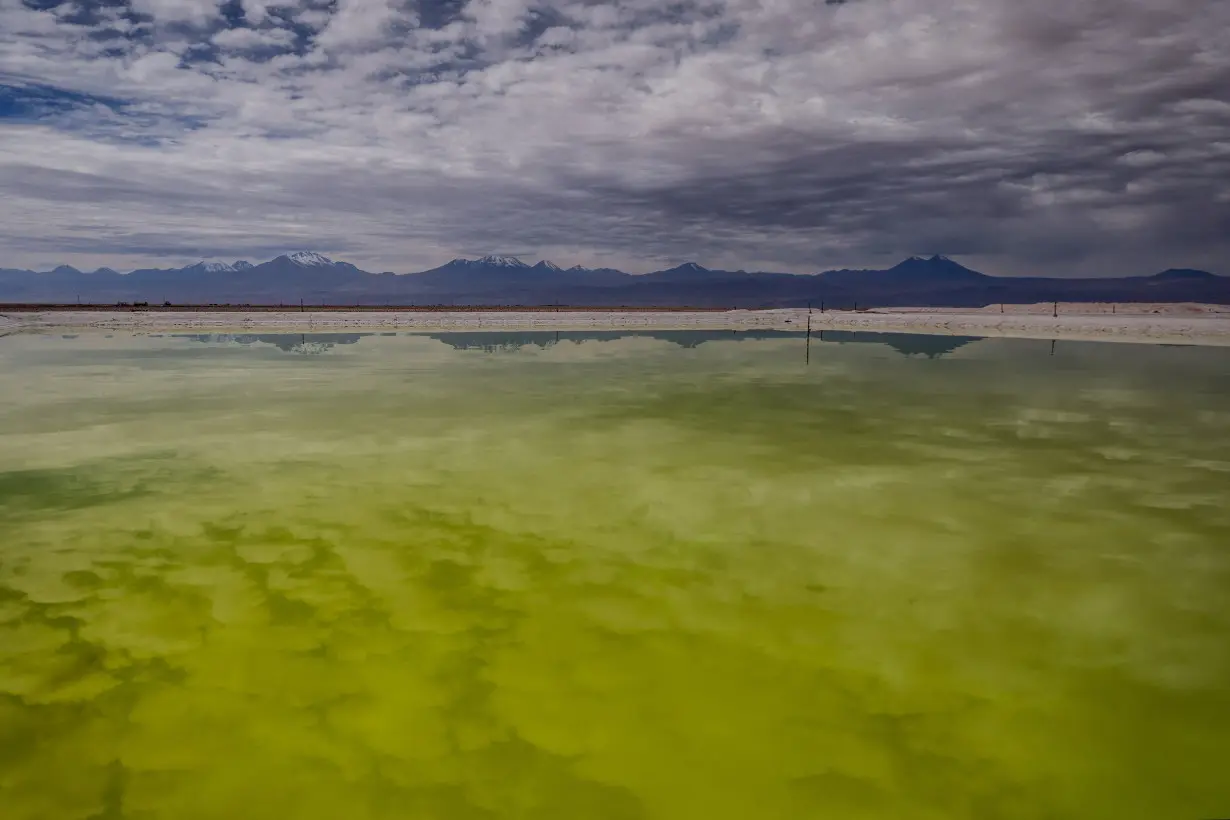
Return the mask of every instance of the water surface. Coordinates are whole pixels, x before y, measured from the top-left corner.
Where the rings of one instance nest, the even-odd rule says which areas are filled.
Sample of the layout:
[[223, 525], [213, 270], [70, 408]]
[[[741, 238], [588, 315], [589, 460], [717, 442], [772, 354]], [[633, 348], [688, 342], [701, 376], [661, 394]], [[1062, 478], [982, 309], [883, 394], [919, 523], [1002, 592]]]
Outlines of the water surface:
[[694, 333], [547, 334], [100, 337], [8, 336], [0, 348], [0, 817], [69, 818], [655, 818], [1209, 818], [1230, 815], [1230, 405], [1230, 358], [1220, 349], [867, 334]]

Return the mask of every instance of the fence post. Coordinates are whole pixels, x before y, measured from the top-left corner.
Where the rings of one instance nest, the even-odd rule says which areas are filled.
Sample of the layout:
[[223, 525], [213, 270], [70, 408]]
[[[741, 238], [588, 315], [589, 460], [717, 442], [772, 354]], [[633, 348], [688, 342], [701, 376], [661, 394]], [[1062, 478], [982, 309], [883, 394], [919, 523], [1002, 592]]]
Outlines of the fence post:
[[809, 365], [810, 355], [810, 340], [811, 324], [810, 303], [809, 305], [809, 313], [807, 319], [805, 342], [805, 365]]

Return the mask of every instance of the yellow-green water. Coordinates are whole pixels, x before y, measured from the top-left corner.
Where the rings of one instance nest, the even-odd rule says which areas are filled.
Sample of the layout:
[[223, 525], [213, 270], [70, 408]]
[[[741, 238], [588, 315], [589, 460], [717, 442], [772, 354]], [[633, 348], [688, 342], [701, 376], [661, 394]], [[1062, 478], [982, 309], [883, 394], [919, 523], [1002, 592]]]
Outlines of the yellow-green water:
[[0, 818], [377, 818], [623, 820], [857, 818], [1215, 818], [1230, 813], [1230, 352], [1204, 349], [1013, 341], [868, 343], [727, 337], [587, 339], [390, 336], [266, 339], [9, 336], [0, 340]]

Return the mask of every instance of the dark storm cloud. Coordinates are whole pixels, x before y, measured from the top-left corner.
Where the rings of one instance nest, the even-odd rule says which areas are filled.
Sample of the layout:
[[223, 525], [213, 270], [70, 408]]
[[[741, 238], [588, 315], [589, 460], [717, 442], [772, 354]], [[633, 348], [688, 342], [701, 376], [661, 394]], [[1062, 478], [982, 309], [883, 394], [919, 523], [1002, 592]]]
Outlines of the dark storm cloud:
[[[878, 144], [835, 145], [825, 149], [792, 149], [761, 165], [704, 174], [682, 182], [639, 190], [607, 188], [603, 196], [658, 212], [664, 224], [689, 223], [700, 228], [717, 221], [752, 231], [783, 228], [824, 232], [830, 245], [856, 253], [881, 248], [890, 253], [909, 249], [953, 255], [1007, 255], [1028, 264], [1079, 261], [1098, 241], [1124, 243], [1138, 253], [1159, 242], [1158, 262], [1177, 245], [1213, 260], [1224, 254], [1230, 211], [1221, 180], [1230, 178], [1230, 150], [1202, 151], [1189, 145], [1185, 133], [1170, 133], [1145, 139], [1119, 135], [1069, 135], [1058, 141], [980, 151], [978, 146], [940, 141]], [[1134, 234], [1115, 229], [1115, 214], [1138, 214], [1149, 230]]]
[[818, 6], [802, 0], [693, 0], [671, 4], [639, 0], [602, 3], [549, 0], [335, 0], [329, 3], [256, 0], [81, 0], [68, 4], [0, 7], [0, 83], [30, 91], [0, 125], [4, 265], [55, 246], [138, 261], [187, 249], [194, 255], [258, 256], [269, 248], [314, 245], [375, 269], [412, 270], [460, 254], [523, 247], [565, 262], [601, 262], [643, 269], [691, 256], [711, 264], [796, 270], [883, 263], [888, 256], [925, 252], [974, 257], [993, 273], [1145, 273], [1174, 264], [1230, 271], [1230, 196], [1217, 181], [1230, 177], [1230, 52], [1220, 41], [1230, 26], [1230, 4], [1164, 0], [1118, 2], [871, 0]]

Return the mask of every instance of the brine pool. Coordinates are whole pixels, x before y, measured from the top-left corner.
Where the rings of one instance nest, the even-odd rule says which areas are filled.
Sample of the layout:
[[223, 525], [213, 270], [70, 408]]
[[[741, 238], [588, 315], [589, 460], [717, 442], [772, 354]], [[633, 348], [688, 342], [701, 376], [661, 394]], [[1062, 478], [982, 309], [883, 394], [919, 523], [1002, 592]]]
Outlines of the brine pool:
[[1230, 349], [856, 334], [534, 332], [271, 336], [13, 335], [0, 339], [0, 814], [4, 819], [337, 818], [648, 820], [1111, 818], [1206, 820], [1230, 813]]

